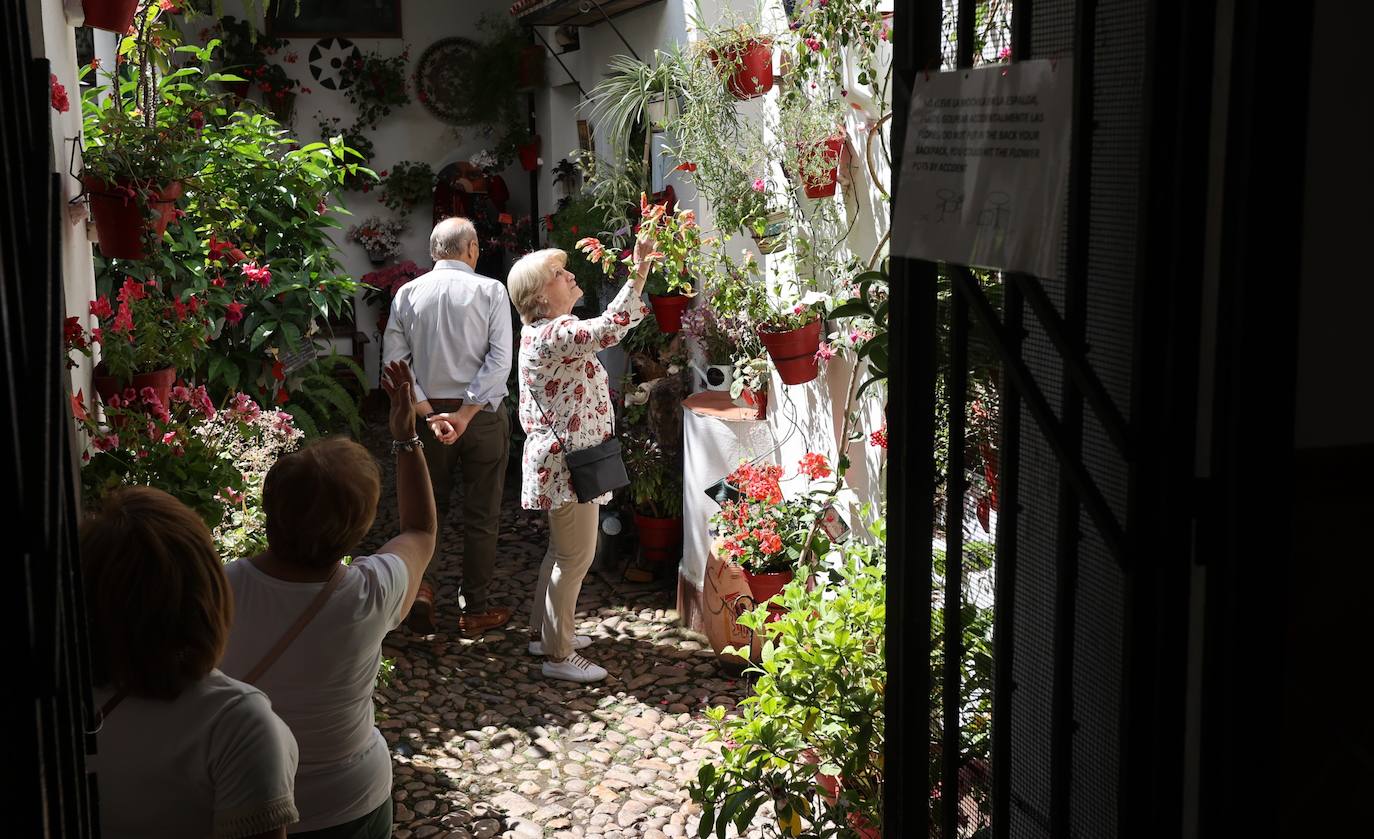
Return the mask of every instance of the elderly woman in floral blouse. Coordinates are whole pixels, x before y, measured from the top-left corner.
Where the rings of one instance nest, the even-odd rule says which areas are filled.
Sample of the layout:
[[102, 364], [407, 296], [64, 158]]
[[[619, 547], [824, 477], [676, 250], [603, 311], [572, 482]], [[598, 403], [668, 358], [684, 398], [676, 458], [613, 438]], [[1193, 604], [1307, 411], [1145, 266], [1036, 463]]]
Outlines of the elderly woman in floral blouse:
[[583, 320], [570, 315], [583, 292], [566, 266], [567, 253], [553, 248], [525, 255], [511, 269], [507, 286], [523, 322], [518, 360], [520, 384], [519, 417], [527, 436], [522, 461], [522, 507], [547, 511], [550, 525], [550, 542], [540, 573], [532, 607], [531, 654], [547, 656], [541, 671], [546, 677], [586, 683], [605, 679], [607, 671], [576, 653], [591, 643], [590, 637], [573, 635], [575, 607], [581, 584], [595, 554], [599, 506], [610, 501], [610, 494], [579, 504], [564, 457], [564, 446], [575, 451], [598, 444], [613, 435], [614, 421], [607, 374], [595, 353], [618, 343], [649, 311], [641, 296], [653, 255], [651, 243], [642, 238], [635, 243], [633, 274], [601, 316]]

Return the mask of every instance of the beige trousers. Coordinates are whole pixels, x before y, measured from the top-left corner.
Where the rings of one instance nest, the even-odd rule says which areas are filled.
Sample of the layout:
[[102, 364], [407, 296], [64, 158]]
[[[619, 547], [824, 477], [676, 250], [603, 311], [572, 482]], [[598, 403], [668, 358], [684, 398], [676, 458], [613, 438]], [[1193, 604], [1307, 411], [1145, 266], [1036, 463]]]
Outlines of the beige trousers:
[[545, 656], [554, 660], [564, 660], [570, 653], [574, 632], [576, 604], [583, 580], [594, 558], [599, 520], [599, 505], [592, 503], [568, 503], [549, 512], [549, 545], [542, 564], [531, 609], [531, 630], [542, 639]]

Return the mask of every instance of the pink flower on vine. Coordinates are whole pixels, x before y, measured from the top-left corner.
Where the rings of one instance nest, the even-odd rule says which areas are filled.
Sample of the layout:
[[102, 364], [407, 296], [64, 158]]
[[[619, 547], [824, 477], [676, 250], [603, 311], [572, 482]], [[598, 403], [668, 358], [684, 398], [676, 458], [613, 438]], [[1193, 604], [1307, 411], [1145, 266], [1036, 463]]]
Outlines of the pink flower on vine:
[[819, 52], [823, 47], [822, 42], [814, 36], [810, 36], [804, 39], [806, 44], [812, 52]]
[[835, 357], [835, 351], [831, 345], [827, 342], [822, 342], [815, 353], [814, 358], [818, 363], [827, 361]]
[[761, 193], [765, 191], [766, 183], [764, 179], [760, 177], [755, 179], [752, 184], [752, 187], [755, 192]]
[[70, 110], [70, 102], [66, 89], [58, 80], [56, 74], [50, 74], [50, 89], [51, 107], [60, 113], [64, 113]]
[[[119, 439], [118, 434], [112, 434], [97, 436], [92, 441], [92, 445], [96, 450], [101, 452], [113, 450], [119, 446]], [[116, 407], [112, 399], [110, 407]]]

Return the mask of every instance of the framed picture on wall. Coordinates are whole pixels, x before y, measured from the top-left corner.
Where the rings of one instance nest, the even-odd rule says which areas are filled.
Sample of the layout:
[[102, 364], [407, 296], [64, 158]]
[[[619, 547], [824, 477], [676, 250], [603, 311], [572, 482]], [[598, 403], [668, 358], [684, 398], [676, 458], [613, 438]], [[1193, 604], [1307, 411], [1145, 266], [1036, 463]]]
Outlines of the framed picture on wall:
[[272, 4], [266, 23], [267, 36], [279, 38], [321, 38], [333, 36], [355, 38], [402, 38], [401, 0], [279, 0]]

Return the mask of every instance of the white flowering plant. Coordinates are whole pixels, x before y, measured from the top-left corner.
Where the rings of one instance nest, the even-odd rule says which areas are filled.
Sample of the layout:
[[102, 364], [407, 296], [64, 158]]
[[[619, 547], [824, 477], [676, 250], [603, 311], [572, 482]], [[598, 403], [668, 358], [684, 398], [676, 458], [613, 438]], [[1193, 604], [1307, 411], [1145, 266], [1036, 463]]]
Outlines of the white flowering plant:
[[221, 459], [229, 461], [242, 476], [241, 489], [225, 488], [218, 497], [226, 504], [225, 515], [212, 531], [216, 547], [225, 562], [259, 553], [266, 548], [265, 517], [262, 508], [262, 488], [267, 472], [280, 456], [297, 449], [304, 434], [293, 423], [291, 415], [281, 410], [261, 410], [246, 394], [235, 394], [227, 407], [202, 423], [196, 430], [197, 435], [218, 452]]
[[497, 173], [501, 168], [500, 163], [495, 155], [489, 150], [482, 150], [471, 157], [468, 162], [472, 165], [482, 170], [485, 174], [490, 175]]
[[366, 218], [359, 224], [352, 227], [347, 231], [346, 239], [362, 245], [372, 259], [387, 259], [400, 255], [400, 235], [405, 231], [405, 226], [402, 222], [392, 219], [383, 219], [374, 216]]

